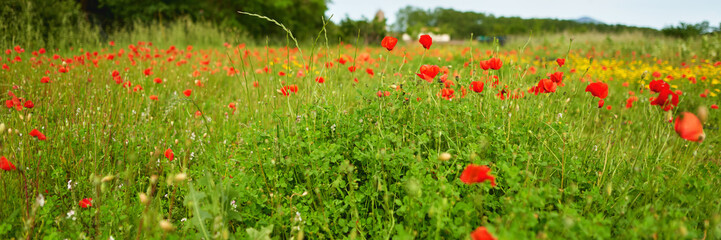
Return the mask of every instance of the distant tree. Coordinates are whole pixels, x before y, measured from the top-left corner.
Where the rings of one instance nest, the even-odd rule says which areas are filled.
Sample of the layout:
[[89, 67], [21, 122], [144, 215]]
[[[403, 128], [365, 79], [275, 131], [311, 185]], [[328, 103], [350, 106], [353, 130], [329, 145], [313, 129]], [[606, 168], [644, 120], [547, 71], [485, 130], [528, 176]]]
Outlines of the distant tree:
[[283, 24], [294, 33], [297, 37], [306, 38], [311, 36], [322, 28], [322, 19], [325, 15], [328, 0], [229, 0], [225, 1], [213, 0], [204, 1], [188, 0], [171, 0], [143, 1], [139, 3], [135, 0], [78, 0], [81, 4], [83, 11], [96, 23], [101, 24], [104, 28], [115, 29], [128, 26], [135, 21], [146, 22], [169, 22], [181, 17], [188, 16], [197, 21], [210, 21], [226, 28], [235, 28], [243, 30], [253, 37], [260, 38], [267, 36], [276, 37], [285, 35], [284, 31], [268, 21], [250, 16], [238, 14], [237, 11], [249, 12], [269, 17]]
[[381, 39], [386, 35], [385, 24], [386, 26], [385, 20], [381, 21], [364, 19], [358, 20], [353, 20], [346, 16], [346, 18], [341, 21], [338, 26], [338, 30], [337, 35], [344, 41], [350, 43], [355, 43], [356, 38], [360, 36], [360, 41], [365, 44], [372, 43], [380, 43]]
[[700, 23], [695, 24], [691, 24], [682, 22], [677, 26], [668, 26], [662, 29], [662, 33], [667, 36], [675, 37], [680, 38], [688, 38], [701, 35], [702, 34], [712, 32], [713, 30], [708, 21], [705, 21]]
[[657, 32], [657, 30], [646, 28], [631, 27], [622, 25], [612, 25], [578, 22], [571, 20], [545, 19], [523, 19], [519, 17], [497, 17], [493, 15], [468, 11], [464, 12], [452, 9], [438, 8], [431, 10], [427, 10], [410, 6], [408, 6], [399, 10], [397, 14], [397, 21], [393, 26], [393, 31], [416, 35], [422, 29], [439, 29], [449, 34], [457, 39], [463, 39], [469, 37], [471, 33], [475, 36], [497, 36], [519, 34], [526, 34], [530, 32], [559, 32], [563, 31], [578, 32], [585, 32], [593, 30], [604, 32], [615, 32], [631, 30], [638, 30], [651, 33]]

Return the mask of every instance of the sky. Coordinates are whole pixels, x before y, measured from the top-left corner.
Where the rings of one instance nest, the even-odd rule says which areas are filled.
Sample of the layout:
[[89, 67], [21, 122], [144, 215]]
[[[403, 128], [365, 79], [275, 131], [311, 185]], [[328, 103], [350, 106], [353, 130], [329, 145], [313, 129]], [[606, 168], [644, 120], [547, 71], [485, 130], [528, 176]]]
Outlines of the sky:
[[542, 18], [575, 19], [582, 17], [590, 17], [607, 24], [620, 24], [660, 29], [667, 26], [676, 25], [680, 22], [693, 23], [699, 23], [705, 20], [709, 22], [711, 26], [718, 27], [721, 22], [721, 0], [691, 0], [685, 1], [675, 0], [544, 0], [386, 0], [332, 0], [326, 13], [329, 16], [334, 15], [332, 21], [338, 22], [348, 16], [352, 19], [358, 20], [364, 16], [370, 20], [379, 9], [384, 11], [388, 25], [394, 24], [398, 10], [410, 5], [426, 9], [433, 9], [437, 7], [450, 8], [461, 11], [471, 11], [508, 17], [517, 16], [524, 18]]

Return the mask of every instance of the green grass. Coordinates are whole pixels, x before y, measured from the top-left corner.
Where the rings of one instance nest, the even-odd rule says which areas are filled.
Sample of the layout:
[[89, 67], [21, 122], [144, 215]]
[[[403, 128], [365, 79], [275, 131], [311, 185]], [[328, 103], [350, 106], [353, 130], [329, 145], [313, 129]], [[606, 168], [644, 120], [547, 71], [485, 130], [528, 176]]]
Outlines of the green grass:
[[[718, 97], [698, 98], [705, 89], [718, 89], [710, 82], [721, 77], [721, 67], [699, 61], [691, 63], [691, 56], [703, 50], [694, 46], [674, 52], [662, 51], [637, 38], [575, 41], [566, 66], [556, 69], [555, 58], [565, 56], [569, 49], [567, 37], [532, 38], [527, 47], [521, 40], [502, 49], [491, 45], [435, 46], [425, 53], [417, 42], [400, 45], [390, 53], [378, 46], [321, 45], [303, 47], [303, 54], [285, 47], [259, 47], [225, 48], [216, 40], [198, 36], [180, 44], [164, 37], [118, 39], [115, 47], [106, 46], [53, 50], [37, 58], [44, 63], [30, 64], [31, 48], [20, 54], [23, 60], [0, 71], [2, 100], [9, 100], [8, 91], [35, 103], [33, 109], [1, 109], [0, 121], [6, 128], [0, 136], [0, 152], [18, 167], [15, 171], [0, 171], [0, 238], [99, 239], [264, 239], [306, 238], [311, 239], [464, 239], [479, 226], [485, 226], [499, 239], [649, 239], [716, 239], [721, 237], [719, 110], [710, 109], [704, 128], [707, 137], [701, 144], [680, 139], [660, 108], [649, 104], [649, 90], [640, 93], [651, 77], [613, 75], [613, 82], [598, 70], [605, 59], [632, 62], [662, 71], [688, 61], [692, 70], [709, 78], [694, 84], [669, 70], [676, 79], [669, 82], [685, 92], [672, 114], [721, 103]], [[504, 65], [497, 73], [502, 83], [496, 88], [487, 83], [482, 94], [471, 91], [462, 99], [460, 87], [480, 78], [478, 59], [487, 59], [486, 50], [501, 54]], [[564, 85], [554, 93], [501, 101], [496, 95], [503, 87], [524, 91], [555, 70], [565, 72]], [[456, 96], [451, 102], [438, 96], [442, 84], [425, 82], [414, 75], [421, 64], [448, 66]], [[459, 180], [460, 172], [470, 163], [489, 166], [499, 185], [465, 184]], [[591, 61], [590, 78], [608, 81], [610, 92], [606, 102], [612, 109], [596, 108], [597, 100], [585, 91], [584, 71]], [[68, 73], [58, 73], [53, 54], [71, 58], [99, 51], [97, 68], [86, 55], [83, 65], [74, 60]], [[137, 57], [132, 65], [127, 45], [137, 40], [157, 40]], [[277, 92], [282, 86], [296, 84], [300, 91], [287, 97]], [[354, 62], [338, 63], [339, 55], [356, 59], [358, 70], [351, 74], [347, 69]], [[630, 110], [623, 107], [630, 91], [635, 91], [639, 99]], [[34, 128], [48, 136], [45, 142], [27, 135]], [[115, 83], [110, 73], [116, 69], [129, 87]], [[90, 209], [77, 205], [82, 198], [93, 198]], [[176, 159], [168, 162], [163, 153], [172, 148]], [[158, 224], [165, 218], [174, 228], [163, 230]], [[126, 53], [111, 60], [104, 56], [122, 50]], [[437, 158], [444, 151], [453, 155], [447, 162]], [[203, 42], [189, 51], [185, 46], [196, 40]], [[658, 40], [669, 48], [680, 41]], [[389, 97], [376, 97], [379, 90], [392, 92]], [[530, 65], [538, 69], [536, 74], [524, 72]], [[313, 80], [322, 75], [327, 81], [320, 85]], [[42, 76], [50, 76], [52, 83], [40, 83]], [[187, 173], [187, 180], [175, 180], [179, 173]], [[241, 73], [228, 77], [230, 66]], [[255, 73], [267, 65], [271, 73]], [[191, 97], [182, 95], [185, 89], [193, 89]], [[304, 78], [296, 75], [307, 64]], [[153, 73], [146, 77], [142, 71], [151, 67]], [[149, 199], [146, 204], [140, 201], [141, 192]], [[584, 57], [595, 47], [592, 60]], [[654, 57], [670, 61], [659, 65]], [[166, 51], [174, 43], [178, 52]], [[35, 199], [42, 193], [43, 207]], [[364, 70], [374, 68], [373, 78]], [[400, 92], [389, 85], [403, 85]], [[235, 114], [228, 104], [237, 103]], [[179, 29], [162, 36], [175, 36]], [[189, 63], [176, 66], [182, 58]], [[163, 84], [152, 82], [158, 76]]]

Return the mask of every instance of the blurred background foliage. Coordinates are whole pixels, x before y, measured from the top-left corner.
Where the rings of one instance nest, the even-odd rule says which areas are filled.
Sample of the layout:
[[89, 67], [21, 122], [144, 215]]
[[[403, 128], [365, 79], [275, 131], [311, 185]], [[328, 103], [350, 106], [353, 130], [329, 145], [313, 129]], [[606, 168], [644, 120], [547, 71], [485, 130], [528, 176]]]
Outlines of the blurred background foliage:
[[571, 20], [547, 19], [524, 19], [517, 17], [502, 17], [489, 14], [441, 8], [427, 9], [408, 6], [395, 13], [398, 21], [389, 25], [384, 18], [360, 19], [356, 20], [343, 16], [330, 16], [327, 12], [330, 0], [212, 0], [205, 1], [181, 0], [4, 0], [0, 8], [0, 47], [21, 45], [32, 48], [58, 48], [96, 44], [104, 44], [110, 41], [146, 41], [217, 45], [227, 41], [263, 44], [286, 44], [285, 31], [263, 19], [236, 13], [241, 11], [259, 14], [274, 19], [283, 24], [302, 42], [310, 42], [323, 29], [324, 21], [328, 22], [325, 34], [330, 42], [365, 43], [376, 43], [385, 35], [399, 36], [404, 33], [415, 36], [422, 32], [448, 33], [455, 40], [466, 40], [472, 36], [526, 36], [530, 34], [598, 32], [608, 34], [614, 33], [635, 32], [655, 36], [663, 35], [684, 39], [702, 35], [718, 36], [719, 27], [715, 27], [707, 22], [695, 24], [682, 23], [678, 26], [669, 26], [661, 30], [657, 29]]

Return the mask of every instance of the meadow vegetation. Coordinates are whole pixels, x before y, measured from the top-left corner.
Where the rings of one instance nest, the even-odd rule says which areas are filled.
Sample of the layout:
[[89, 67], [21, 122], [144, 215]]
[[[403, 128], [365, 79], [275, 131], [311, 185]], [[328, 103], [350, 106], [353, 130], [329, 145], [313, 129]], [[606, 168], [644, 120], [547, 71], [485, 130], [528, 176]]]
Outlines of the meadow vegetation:
[[[131, 30], [110, 33], [105, 40], [64, 38], [68, 47], [46, 48], [39, 43], [4, 39], [1, 43], [0, 95], [3, 105], [0, 114], [0, 193], [0, 238], [5, 239], [346, 239], [466, 239], [481, 226], [498, 239], [721, 239], [721, 140], [719, 136], [721, 83], [720, 40], [717, 36], [682, 39], [660, 37], [648, 38], [645, 32], [519, 35], [504, 46], [467, 41], [461, 45], [432, 44], [426, 49], [415, 40], [389, 48], [378, 42], [367, 45], [329, 40], [323, 29], [298, 47], [290, 37], [259, 41], [189, 20], [165, 24], [138, 24]], [[704, 138], [677, 127], [687, 111], [702, 122]], [[484, 166], [491, 170], [478, 182], [470, 184], [462, 175], [469, 166]], [[607, 96], [599, 96], [591, 83], [607, 83]], [[499, 65], [484, 67], [492, 58]], [[669, 100], [657, 101], [665, 93]]]

